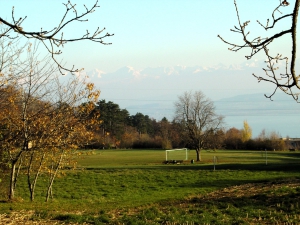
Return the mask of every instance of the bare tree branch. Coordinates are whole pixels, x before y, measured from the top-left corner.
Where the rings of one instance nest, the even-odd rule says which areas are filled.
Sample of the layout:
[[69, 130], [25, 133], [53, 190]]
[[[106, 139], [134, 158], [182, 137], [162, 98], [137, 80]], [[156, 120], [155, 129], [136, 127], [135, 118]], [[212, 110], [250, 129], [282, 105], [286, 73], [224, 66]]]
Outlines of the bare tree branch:
[[[73, 73], [81, 71], [73, 66], [72, 68], [67, 68], [57, 61], [56, 56], [62, 53], [61, 49], [66, 44], [70, 42], [85, 41], [83, 40], [99, 43], [105, 45], [110, 45], [111, 43], [104, 42], [104, 39], [115, 34], [105, 33], [105, 28], [101, 29], [99, 27], [93, 32], [89, 32], [88, 30], [83, 34], [76, 37], [70, 38], [65, 38], [63, 31], [68, 25], [76, 21], [81, 22], [88, 22], [87, 16], [95, 11], [99, 7], [97, 0], [93, 6], [89, 8], [85, 5], [84, 6], [85, 10], [82, 14], [77, 11], [76, 4], [72, 4], [70, 0], [65, 4], [65, 12], [60, 21], [57, 27], [55, 27], [48, 31], [43, 29], [42, 27], [40, 31], [30, 31], [23, 29], [22, 24], [27, 17], [16, 19], [14, 13], [14, 6], [12, 12], [12, 23], [0, 17], [0, 25], [1, 23], [6, 27], [0, 34], [0, 38], [7, 37], [13, 39], [18, 37], [19, 34], [29, 39], [36, 39], [42, 42], [54, 61], [57, 65], [62, 75], [66, 73], [64, 72], [69, 72]], [[68, 19], [67, 18], [71, 12], [73, 14], [72, 18]], [[17, 35], [15, 36], [11, 36], [10, 33], [13, 32]]]
[[[268, 68], [263, 68], [265, 75], [261, 76], [253, 75], [259, 82], [264, 81], [269, 82], [275, 85], [274, 92], [270, 95], [265, 95], [266, 97], [271, 99], [278, 89], [293, 97], [298, 103], [298, 93], [294, 91], [295, 88], [298, 92], [300, 88], [299, 80], [299, 76], [296, 75], [295, 68], [297, 49], [297, 22], [300, 0], [295, 0], [293, 12], [281, 16], [277, 16], [277, 12], [281, 14], [280, 8], [289, 6], [291, 4], [286, 0], [279, 0], [279, 5], [273, 10], [272, 17], [272, 23], [268, 18], [265, 26], [259, 21], [257, 21], [259, 25], [265, 29], [266, 32], [275, 28], [278, 22], [288, 18], [292, 19], [291, 27], [280, 32], [276, 32], [270, 37], [262, 37], [258, 36], [251, 40], [248, 36], [250, 32], [245, 30], [251, 21], [241, 22], [238, 8], [236, 0], [234, 0], [235, 9], [237, 14], [238, 26], [234, 26], [234, 29], [231, 29], [232, 32], [240, 34], [242, 36], [243, 44], [237, 44], [227, 41], [219, 35], [218, 36], [223, 42], [231, 46], [228, 50], [236, 52], [246, 48], [250, 49], [250, 54], [246, 55], [246, 59], [250, 59], [259, 52], [263, 52], [267, 58], [266, 63]], [[290, 34], [292, 38], [291, 41], [291, 57], [287, 57], [277, 53], [275, 56], [272, 56], [269, 50], [269, 45], [276, 40], [278, 40], [286, 34]], [[279, 72], [279, 61], [285, 61], [284, 73]], [[290, 68], [288, 68], [290, 62]]]

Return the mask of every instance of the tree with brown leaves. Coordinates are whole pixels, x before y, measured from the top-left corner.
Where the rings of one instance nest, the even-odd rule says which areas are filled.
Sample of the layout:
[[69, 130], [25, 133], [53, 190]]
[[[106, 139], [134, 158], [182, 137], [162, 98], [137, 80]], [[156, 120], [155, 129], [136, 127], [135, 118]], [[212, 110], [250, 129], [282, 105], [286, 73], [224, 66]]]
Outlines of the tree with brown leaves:
[[93, 134], [92, 130], [99, 127], [98, 115], [94, 113], [90, 114], [93, 110], [98, 99], [100, 92], [96, 90], [93, 84], [86, 82], [84, 77], [71, 76], [67, 79], [59, 75], [55, 74], [56, 70], [55, 66], [51, 65], [51, 58], [47, 57], [43, 58], [37, 54], [37, 45], [29, 45], [26, 52], [27, 57], [23, 56], [19, 58], [24, 58], [24, 63], [19, 65], [18, 69], [20, 70], [19, 76], [12, 76], [6, 73], [1, 76], [0, 84], [3, 84], [0, 89], [2, 109], [0, 112], [0, 120], [1, 134], [0, 147], [6, 154], [11, 170], [10, 174], [9, 199], [13, 199], [19, 171], [26, 171], [28, 187], [30, 192], [31, 200], [34, 200], [34, 192], [37, 181], [40, 174], [48, 175], [49, 181], [46, 200], [51, 196], [53, 182], [59, 170], [66, 165], [71, 163], [74, 156], [74, 151], [92, 138]]

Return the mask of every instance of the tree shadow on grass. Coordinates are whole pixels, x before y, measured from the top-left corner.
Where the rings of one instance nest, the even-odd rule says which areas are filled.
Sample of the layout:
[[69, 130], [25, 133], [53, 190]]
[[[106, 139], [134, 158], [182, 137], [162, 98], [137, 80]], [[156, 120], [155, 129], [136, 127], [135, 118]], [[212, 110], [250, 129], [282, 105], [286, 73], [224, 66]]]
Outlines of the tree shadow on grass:
[[243, 184], [238, 186], [227, 187], [217, 191], [202, 194], [194, 195], [185, 199], [173, 199], [163, 200], [153, 206], [157, 212], [153, 218], [144, 213], [151, 208], [147, 206], [135, 211], [132, 215], [127, 216], [125, 219], [131, 218], [141, 218], [145, 221], [149, 221], [154, 218], [160, 218], [160, 224], [299, 224], [300, 220], [300, 208], [299, 204], [300, 200], [300, 179], [286, 180], [267, 182]]
[[247, 163], [248, 164], [242, 163], [225, 163], [213, 165], [212, 163], [208, 164], [209, 163], [201, 163], [189, 164], [185, 163], [178, 165], [174, 164], [164, 165], [166, 164], [149, 165], [122, 166], [114, 167], [102, 168], [97, 167], [95, 168], [91, 167], [83, 169], [87, 170], [98, 171], [112, 171], [125, 169], [132, 170], [138, 169], [143, 170], [195, 170], [199, 171], [203, 170], [208, 171], [230, 170], [237, 171], [245, 170], [252, 171], [275, 171], [273, 172], [279, 171], [281, 172], [300, 173], [300, 163], [268, 163], [267, 165], [264, 163], [251, 163], [253, 164]]
[[300, 169], [300, 163], [294, 163], [282, 164], [270, 163], [266, 165], [265, 163], [255, 163], [251, 164], [237, 163], [223, 163], [221, 164], [215, 164], [217, 165], [209, 164], [202, 164], [180, 165], [164, 165], [153, 167], [151, 168], [164, 169], [168, 169], [189, 170], [241, 170], [260, 171], [270, 171], [297, 172], [299, 173]]
[[[282, 180], [270, 182], [254, 183], [250, 183], [227, 188], [204, 195], [198, 197], [194, 197], [184, 202], [188, 205], [193, 205], [196, 207], [201, 207], [209, 208], [208, 205], [212, 205], [225, 213], [228, 212], [230, 207], [246, 212], [251, 213], [251, 211], [265, 211], [267, 214], [272, 213], [284, 215], [290, 214], [295, 215], [299, 215], [300, 211], [300, 187], [299, 189], [300, 179], [291, 179], [289, 180]], [[300, 217], [296, 218], [300, 221]]]

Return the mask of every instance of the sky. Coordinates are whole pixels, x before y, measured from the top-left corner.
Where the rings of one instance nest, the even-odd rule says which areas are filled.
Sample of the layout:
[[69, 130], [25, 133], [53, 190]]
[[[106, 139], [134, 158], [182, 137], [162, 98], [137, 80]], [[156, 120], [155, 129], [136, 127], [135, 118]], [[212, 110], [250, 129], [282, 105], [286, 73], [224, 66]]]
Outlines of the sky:
[[[187, 66], [200, 65], [209, 65], [221, 63], [226, 64], [238, 63], [244, 61], [246, 52], [234, 53], [227, 50], [228, 46], [221, 42], [217, 36], [218, 34], [230, 41], [240, 42], [240, 37], [229, 30], [238, 24], [233, 0], [217, 0], [213, 1], [195, 0], [165, 0], [161, 1], [155, 0], [99, 0], [97, 10], [88, 16], [88, 22], [76, 22], [71, 24], [65, 30], [64, 35], [68, 37], [78, 37], [85, 33], [87, 28], [92, 33], [97, 27], [101, 28], [105, 27], [107, 32], [115, 35], [105, 40], [113, 45], [107, 46], [87, 41], [68, 44], [63, 50], [63, 60], [70, 65], [74, 64], [89, 70], [99, 68], [107, 72], [112, 72], [121, 67], [130, 65], [138, 69], [149, 67], [183, 65]], [[3, 18], [10, 19], [12, 6], [15, 6], [15, 18], [28, 16], [23, 25], [26, 30], [38, 30], [42, 28], [49, 31], [59, 23], [65, 11], [64, 1], [35, 0], [9, 1], [2, 1], [0, 12]], [[251, 18], [251, 25], [259, 28], [255, 20], [260, 19], [263, 23], [267, 20], [266, 13], [279, 3], [273, 0], [253, 0], [249, 5], [249, 1], [237, 0], [243, 22]], [[72, 1], [76, 5], [79, 13], [85, 11], [82, 1]], [[92, 7], [94, 0], [85, 1], [87, 7]], [[284, 45], [279, 42], [278, 46]]]
[[[211, 66], [221, 64], [228, 65], [245, 63], [245, 56], [249, 51], [232, 52], [228, 50], [228, 46], [216, 36], [220, 35], [227, 40], [236, 43], [241, 43], [241, 37], [236, 33], [229, 31], [238, 23], [234, 0], [217, 0], [211, 1], [195, 0], [99, 0], [97, 10], [88, 16], [88, 22], [73, 22], [63, 30], [65, 37], [81, 37], [88, 29], [91, 33], [98, 28], [106, 28], [105, 31], [115, 35], [104, 40], [112, 45], [104, 45], [87, 41], [69, 43], [62, 49], [63, 53], [59, 59], [64, 61], [65, 65], [70, 67], [74, 65], [78, 68], [84, 68], [86, 72], [97, 69], [108, 73], [112, 73], [126, 66], [130, 66], [137, 70], [141, 70], [150, 67], [170, 67], [178, 65], [187, 66]], [[58, 24], [65, 12], [64, 1], [58, 0], [53, 1], [47, 0], [12, 0], [1, 2], [0, 13], [1, 17], [10, 21], [12, 8], [14, 5], [14, 14], [16, 18], [28, 16], [22, 26], [27, 30], [50, 30]], [[265, 34], [261, 26], [256, 23], [257, 19], [264, 23], [271, 16], [272, 10], [278, 5], [279, 1], [269, 0], [255, 0], [249, 1], [237, 0], [238, 7], [242, 22], [250, 20], [249, 30], [251, 30], [250, 37], [255, 37], [261, 34]], [[240, 74], [240, 77], [232, 82], [232, 86], [222, 86], [223, 82], [227, 84], [229, 80], [219, 80], [215, 82], [205, 83], [206, 89], [218, 97], [212, 97], [213, 100], [219, 100], [222, 96], [226, 97], [225, 90], [234, 90], [236, 94], [255, 93], [269, 93], [274, 89], [266, 85], [258, 85], [256, 80], [251, 78], [251, 74]], [[290, 51], [288, 47], [289, 37], [285, 37], [278, 41], [274, 42], [272, 50], [289, 54]], [[136, 89], [131, 98], [136, 98], [143, 93], [149, 94], [150, 98], [155, 88], [150, 87], [146, 90], [140, 90]], [[128, 90], [119, 88], [111, 96], [111, 100], [121, 99]], [[79, 13], [84, 12], [83, 1], [72, 1]], [[98, 80], [101, 96], [107, 97], [105, 87]], [[286, 20], [278, 25], [277, 32], [286, 29]], [[290, 6], [283, 9], [282, 12], [290, 12], [294, 1], [290, 1]], [[94, 0], [84, 1], [89, 9], [95, 2]], [[178, 90], [182, 92], [190, 88], [178, 84]], [[253, 60], [265, 60], [264, 55], [256, 55]], [[292, 135], [297, 135], [297, 131], [293, 130]], [[287, 131], [281, 135], [290, 135]], [[258, 127], [254, 129], [259, 130], [264, 127]], [[249, 119], [244, 116], [240, 119]], [[274, 122], [270, 119], [270, 125]]]

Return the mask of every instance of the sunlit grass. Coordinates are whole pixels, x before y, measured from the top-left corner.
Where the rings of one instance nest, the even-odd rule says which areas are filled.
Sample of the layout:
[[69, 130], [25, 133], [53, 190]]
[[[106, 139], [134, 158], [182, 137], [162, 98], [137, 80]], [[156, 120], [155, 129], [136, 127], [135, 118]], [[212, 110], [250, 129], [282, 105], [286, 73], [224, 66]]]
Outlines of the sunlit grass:
[[[88, 152], [89, 154], [84, 155], [78, 161], [79, 166], [82, 166], [86, 168], [107, 167], [111, 166], [116, 167], [128, 166], [143, 165], [158, 165], [162, 163], [165, 159], [166, 154], [164, 150], [92, 150], [88, 151], [84, 151], [84, 153]], [[219, 164], [222, 163], [258, 163], [265, 164], [266, 162], [271, 164], [278, 163], [280, 164], [285, 163], [298, 163], [300, 160], [300, 152], [260, 151], [240, 151], [220, 150], [212, 151], [202, 150], [201, 153], [202, 159], [202, 163], [212, 163], [215, 156]], [[188, 162], [192, 159], [196, 160], [196, 154], [194, 150], [189, 150], [189, 156], [187, 162]]]
[[[30, 203], [25, 177], [21, 177], [17, 186], [17, 202], [12, 203], [4, 202], [0, 203], [0, 212], [8, 212], [18, 210], [34, 210], [36, 218], [49, 217], [67, 221], [94, 221], [93, 224], [113, 223], [115, 217], [124, 224], [136, 223], [133, 221], [148, 221], [148, 224], [162, 223], [162, 220], [177, 222], [183, 224], [184, 221], [217, 224], [221, 221], [229, 224], [233, 222], [239, 223], [248, 216], [252, 218], [260, 212], [265, 217], [269, 210], [277, 210], [275, 214], [279, 214], [280, 210], [293, 215], [299, 212], [299, 207], [295, 202], [298, 197], [299, 189], [283, 188], [271, 192], [262, 193], [256, 198], [241, 198], [216, 200], [202, 204], [190, 202], [187, 207], [181, 208], [180, 202], [192, 199], [196, 196], [203, 195], [222, 189], [244, 184], [294, 179], [300, 179], [300, 166], [299, 153], [282, 152], [269, 152], [267, 166], [265, 162], [263, 153], [259, 152], [245, 163], [240, 158], [247, 158], [250, 152], [223, 151], [211, 152], [203, 151], [203, 162], [192, 164], [188, 161], [180, 165], [166, 165], [162, 164], [165, 158], [165, 152], [157, 150], [145, 150], [141, 151], [127, 150], [98, 150], [81, 158], [78, 162], [78, 168], [74, 170], [64, 170], [65, 174], [58, 177], [53, 186], [54, 199], [44, 204], [45, 197], [46, 177], [42, 176], [39, 180], [36, 191], [36, 202]], [[267, 203], [268, 196], [272, 196], [280, 206], [274, 209], [272, 205]], [[214, 168], [212, 159], [216, 155], [220, 159]], [[190, 159], [195, 156], [190, 151]], [[284, 201], [281, 196], [289, 196]], [[196, 216], [196, 214], [201, 214], [201, 219]], [[289, 211], [292, 206], [294, 211]]]

